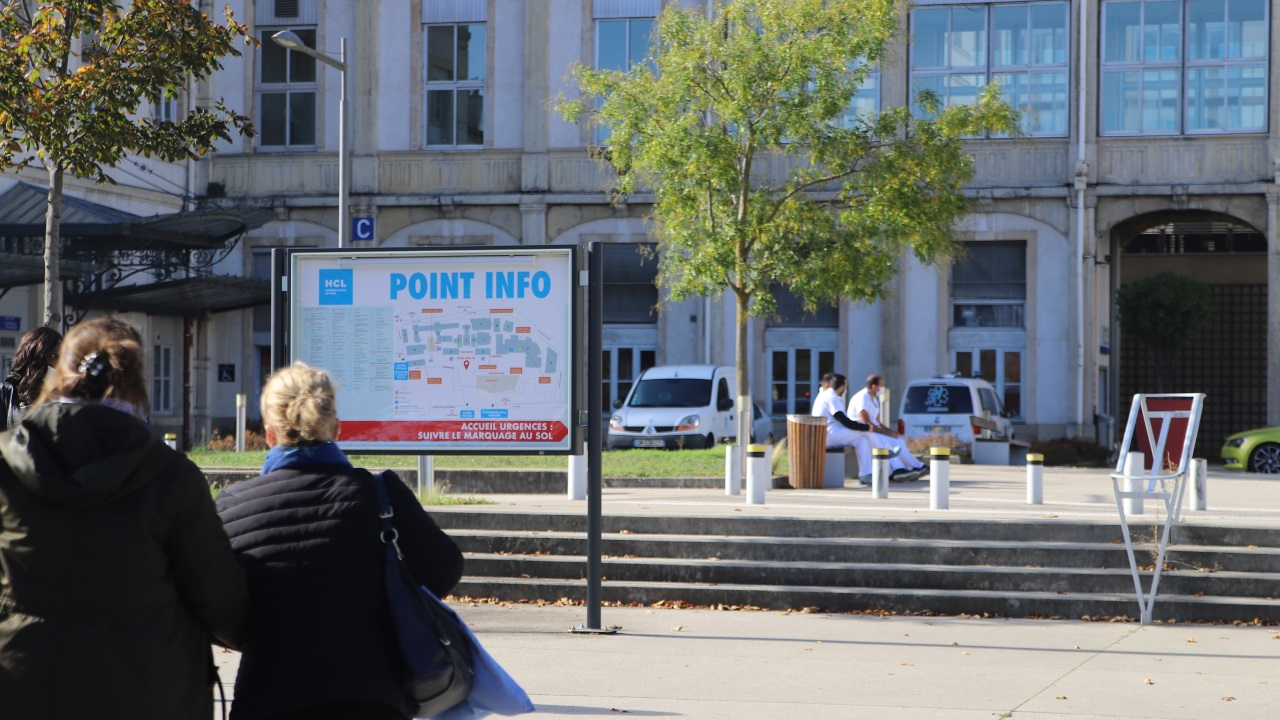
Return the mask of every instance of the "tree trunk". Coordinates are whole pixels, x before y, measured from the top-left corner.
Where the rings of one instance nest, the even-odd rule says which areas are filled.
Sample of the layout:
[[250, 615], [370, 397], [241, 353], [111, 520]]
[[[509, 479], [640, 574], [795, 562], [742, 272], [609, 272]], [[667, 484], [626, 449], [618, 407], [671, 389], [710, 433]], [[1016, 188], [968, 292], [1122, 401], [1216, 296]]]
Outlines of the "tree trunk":
[[62, 330], [63, 314], [59, 263], [60, 255], [60, 230], [62, 211], [63, 189], [63, 168], [59, 162], [48, 159], [49, 180], [44, 247], [44, 324], [53, 329]]
[[750, 431], [752, 415], [749, 380], [748, 334], [749, 324], [749, 296], [740, 292], [736, 294], [737, 323], [735, 333], [737, 384], [737, 444], [740, 449], [740, 476], [745, 487], [748, 475], [749, 460], [747, 449], [750, 439]]

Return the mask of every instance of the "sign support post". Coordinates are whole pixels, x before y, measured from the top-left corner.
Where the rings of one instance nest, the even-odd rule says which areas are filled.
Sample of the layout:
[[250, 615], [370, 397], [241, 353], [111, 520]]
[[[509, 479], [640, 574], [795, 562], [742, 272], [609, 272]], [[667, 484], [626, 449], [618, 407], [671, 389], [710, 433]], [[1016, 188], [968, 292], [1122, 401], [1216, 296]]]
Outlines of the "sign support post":
[[587, 535], [587, 619], [585, 625], [574, 628], [574, 632], [598, 634], [612, 634], [616, 630], [603, 627], [601, 622], [602, 582], [601, 538], [602, 532], [602, 428], [597, 414], [602, 402], [602, 363], [603, 243], [591, 242], [588, 246], [587, 340], [586, 344], [588, 429], [587, 436], [587, 498], [588, 512]]

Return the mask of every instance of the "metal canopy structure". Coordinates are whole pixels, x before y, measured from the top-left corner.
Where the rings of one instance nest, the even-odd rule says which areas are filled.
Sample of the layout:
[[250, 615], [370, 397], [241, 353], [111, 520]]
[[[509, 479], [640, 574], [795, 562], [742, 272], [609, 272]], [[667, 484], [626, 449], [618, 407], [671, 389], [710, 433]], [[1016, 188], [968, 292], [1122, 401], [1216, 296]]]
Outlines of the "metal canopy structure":
[[[265, 282], [212, 274], [212, 268], [230, 253], [244, 232], [262, 226], [273, 217], [267, 209], [211, 208], [145, 217], [73, 196], [64, 196], [61, 229], [61, 270], [66, 286], [66, 302], [78, 311], [66, 319], [74, 323], [89, 309], [137, 311], [160, 315], [196, 315], [266, 305], [270, 296]], [[42, 283], [47, 190], [21, 181], [0, 196], [0, 290]], [[143, 275], [148, 280], [135, 284], [124, 281]]]

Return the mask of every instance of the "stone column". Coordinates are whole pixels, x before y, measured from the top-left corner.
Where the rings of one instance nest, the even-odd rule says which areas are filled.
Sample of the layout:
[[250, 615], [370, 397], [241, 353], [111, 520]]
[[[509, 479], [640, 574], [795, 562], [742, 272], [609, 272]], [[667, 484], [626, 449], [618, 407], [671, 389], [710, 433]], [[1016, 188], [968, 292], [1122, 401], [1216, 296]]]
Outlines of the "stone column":
[[521, 202], [519, 206], [522, 218], [522, 245], [544, 245], [547, 241], [547, 207], [546, 203], [526, 202]]

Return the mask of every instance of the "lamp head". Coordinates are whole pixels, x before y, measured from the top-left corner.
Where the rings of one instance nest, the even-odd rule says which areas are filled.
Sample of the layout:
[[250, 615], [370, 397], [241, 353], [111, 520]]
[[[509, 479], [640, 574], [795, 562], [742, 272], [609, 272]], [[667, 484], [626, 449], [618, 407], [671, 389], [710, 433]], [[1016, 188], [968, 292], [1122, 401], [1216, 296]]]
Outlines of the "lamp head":
[[290, 30], [283, 30], [272, 35], [271, 39], [276, 43], [288, 49], [296, 50], [307, 47], [301, 39], [296, 33]]

